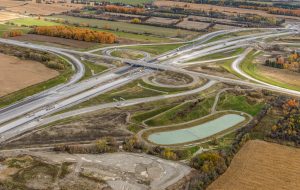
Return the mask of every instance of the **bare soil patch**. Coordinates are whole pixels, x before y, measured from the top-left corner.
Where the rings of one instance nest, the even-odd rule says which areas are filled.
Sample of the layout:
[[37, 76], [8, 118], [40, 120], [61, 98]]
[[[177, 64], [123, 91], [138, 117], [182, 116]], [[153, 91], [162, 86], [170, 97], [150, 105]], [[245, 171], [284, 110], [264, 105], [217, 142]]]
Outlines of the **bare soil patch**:
[[209, 23], [199, 22], [197, 22], [185, 20], [181, 22], [176, 25], [176, 26], [188, 29], [198, 29], [196, 30], [206, 29], [209, 25]]
[[157, 17], [151, 17], [145, 22], [147, 23], [160, 24], [164, 24], [168, 25], [176, 23], [178, 20], [178, 19], [165, 18]]
[[130, 136], [132, 134], [124, 128], [126, 128], [126, 120], [127, 114], [123, 112], [119, 112], [115, 109], [114, 112], [110, 111], [102, 111], [101, 113], [88, 115], [81, 118], [77, 120], [63, 121], [60, 123], [54, 124], [51, 126], [34, 131], [23, 137], [18, 140], [12, 142], [9, 146], [19, 146], [40, 145], [55, 144], [59, 143], [74, 142], [85, 142], [92, 141], [109, 136], [114, 137], [118, 139], [122, 139]]
[[9, 20], [20, 18], [25, 17], [17, 13], [15, 13], [4, 11], [0, 11], [0, 22], [5, 22]]
[[56, 37], [47, 36], [31, 34], [27, 34], [27, 35], [13, 37], [12, 39], [16, 40], [25, 41], [37, 42], [48, 43], [52, 45], [54, 44], [57, 45], [67, 46], [69, 47], [83, 49], [90, 48], [94, 46], [100, 45], [101, 44], [91, 42], [79, 41], [77, 40], [67, 39]]
[[31, 15], [44, 15], [57, 14], [69, 11], [75, 9], [83, 7], [85, 5], [77, 4], [72, 4], [66, 3], [62, 4], [60, 3], [48, 4], [40, 3], [26, 2], [24, 5], [24, 2], [22, 2], [23, 4], [18, 3], [14, 4], [6, 2], [7, 1], [8, 0], [4, 0], [6, 3], [3, 6], [2, 4], [2, 0], [1, 1], [1, 6], [5, 7], [8, 11], [14, 12], [22, 14]]
[[282, 189], [300, 189], [300, 183], [299, 179], [300, 171], [300, 149], [290, 147], [257, 140], [253, 140], [246, 143], [234, 158], [230, 166], [226, 172], [208, 187], [208, 190], [239, 190], [241, 189], [246, 190], [261, 189], [265, 190]]
[[22, 60], [16, 57], [12, 56], [5, 55], [0, 53], [0, 82], [1, 86], [0, 89], [0, 96], [2, 96], [29, 86], [45, 81], [55, 77], [59, 75], [59, 72], [48, 68], [39, 62], [27, 60]]
[[6, 8], [18, 6], [26, 4], [28, 2], [22, 1], [7, 0], [1, 0], [0, 8]]

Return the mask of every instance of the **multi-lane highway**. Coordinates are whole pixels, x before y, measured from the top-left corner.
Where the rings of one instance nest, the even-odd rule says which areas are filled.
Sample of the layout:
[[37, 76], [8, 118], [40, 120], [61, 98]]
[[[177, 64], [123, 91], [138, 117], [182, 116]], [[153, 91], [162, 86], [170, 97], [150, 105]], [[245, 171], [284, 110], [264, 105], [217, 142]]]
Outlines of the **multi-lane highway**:
[[[0, 110], [0, 130], [1, 142], [15, 135], [38, 126], [43, 118], [64, 108], [74, 105], [127, 83], [150, 73], [154, 70], [170, 70], [208, 79], [210, 81], [204, 87], [194, 91], [188, 91], [187, 94], [192, 93], [197, 93], [213, 85], [217, 81], [268, 89], [276, 92], [287, 93], [300, 96], [300, 92], [286, 89], [263, 83], [248, 76], [239, 69], [239, 65], [248, 53], [248, 49], [235, 60], [232, 67], [237, 72], [256, 83], [248, 81], [237, 80], [188, 71], [179, 67], [180, 63], [186, 62], [199, 57], [242, 47], [250, 47], [252, 41], [268, 38], [294, 34], [299, 32], [297, 27], [292, 27], [284, 29], [264, 29], [267, 31], [244, 36], [225, 39], [207, 43], [205, 43], [216, 36], [238, 31], [236, 30], [228, 31], [220, 31], [208, 34], [189, 42], [189, 44], [163, 54], [151, 60], [131, 60], [113, 57], [109, 55], [104, 55], [92, 54], [97, 51], [105, 50], [105, 48], [87, 52], [82, 52], [60, 48], [33, 44], [4, 39], [0, 39], [0, 43], [5, 43], [28, 48], [36, 49], [53, 53], [67, 57], [76, 70], [76, 73], [68, 83], [59, 86], [45, 91]], [[120, 60], [131, 65], [147, 68], [143, 69], [127, 66], [124, 68], [119, 68], [95, 77], [79, 82], [85, 71], [84, 66], [79, 59], [72, 54], [80, 56], [85, 55], [110, 59]], [[123, 102], [122, 106], [140, 103], [141, 100], [130, 100]], [[169, 96], [160, 96], [158, 97], [148, 98], [148, 101], [153, 101], [165, 98]], [[106, 104], [106, 107], [113, 106], [120, 106], [119, 103]], [[111, 48], [121, 48], [117, 46]], [[185, 94], [177, 94], [177, 96]]]

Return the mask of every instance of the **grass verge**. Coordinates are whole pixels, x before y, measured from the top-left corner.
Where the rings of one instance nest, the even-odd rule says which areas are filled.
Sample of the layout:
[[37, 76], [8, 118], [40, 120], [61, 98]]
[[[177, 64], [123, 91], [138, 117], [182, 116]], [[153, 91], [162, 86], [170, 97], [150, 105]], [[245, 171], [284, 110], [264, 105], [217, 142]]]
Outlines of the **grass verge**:
[[264, 76], [259, 73], [259, 68], [256, 66], [258, 65], [253, 63], [254, 58], [260, 54], [255, 54], [255, 51], [252, 51], [245, 59], [240, 66], [243, 71], [250, 76], [258, 80], [266, 83], [284, 88], [293, 90], [300, 91], [300, 88], [295, 86], [284, 83], [274, 80], [274, 78], [269, 78]]
[[195, 100], [184, 103], [169, 110], [158, 117], [155, 117], [145, 122], [148, 126], [158, 126], [169, 125], [179, 123], [186, 122], [205, 116], [209, 114], [212, 106], [214, 102], [214, 97], [209, 97], [201, 101]]
[[254, 116], [261, 111], [260, 110], [264, 107], [264, 103], [250, 103], [247, 101], [247, 97], [243, 96], [238, 96], [231, 93], [223, 93], [220, 98], [217, 106], [217, 110], [235, 110], [247, 113], [253, 116]]

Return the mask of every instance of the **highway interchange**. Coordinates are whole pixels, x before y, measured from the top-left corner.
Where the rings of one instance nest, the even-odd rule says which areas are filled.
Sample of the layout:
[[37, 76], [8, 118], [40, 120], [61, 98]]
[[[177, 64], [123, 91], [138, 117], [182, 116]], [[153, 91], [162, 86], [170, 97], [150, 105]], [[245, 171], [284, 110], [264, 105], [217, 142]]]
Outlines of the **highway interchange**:
[[[84, 52], [17, 41], [5, 39], [0, 39], [0, 43], [8, 44], [50, 52], [67, 58], [70, 64], [72, 64], [75, 71], [74, 77], [66, 83], [29, 97], [3, 109], [0, 109], [0, 142], [4, 142], [18, 135], [42, 125], [65, 118], [106, 108], [115, 107], [122, 107], [152, 101], [198, 93], [209, 88], [218, 82], [222, 82], [259, 88], [267, 89], [271, 91], [288, 94], [300, 97], [300, 92], [279, 87], [268, 84], [253, 78], [242, 71], [239, 66], [251, 50], [253, 43], [264, 39], [300, 33], [300, 27], [296, 25], [290, 25], [285, 28], [271, 29], [264, 29], [264, 32], [209, 42], [209, 40], [217, 36], [227, 34], [231, 32], [236, 32], [239, 30], [229, 30], [219, 31], [207, 34], [188, 42], [183, 43], [183, 46], [153, 58], [152, 59], [146, 54], [147, 59], [136, 60], [124, 59], [110, 56], [111, 49], [125, 48], [132, 45], [126, 45], [103, 48]], [[120, 101], [95, 106], [48, 117], [49, 115], [71, 106], [82, 102], [150, 74], [156, 70], [165, 70], [179, 72], [198, 77], [204, 78], [209, 81], [201, 87], [185, 92], [169, 95], [163, 95], [154, 97]], [[237, 56], [232, 64], [232, 69], [249, 80], [239, 80], [189, 71], [182, 68], [185, 63], [199, 57], [239, 48], [244, 46], [246, 49], [243, 53]], [[85, 70], [84, 65], [78, 57], [89, 56], [104, 59], [118, 60], [128, 65], [119, 68], [115, 68], [100, 75], [94, 76], [86, 80], [79, 81], [84, 76]], [[102, 55], [96, 53], [100, 51], [107, 52]], [[157, 45], [155, 44], [138, 44], [141, 45]], [[241, 29], [244, 30], [254, 30], [252, 29]], [[173, 43], [162, 43], [165, 44], [175, 44]]]

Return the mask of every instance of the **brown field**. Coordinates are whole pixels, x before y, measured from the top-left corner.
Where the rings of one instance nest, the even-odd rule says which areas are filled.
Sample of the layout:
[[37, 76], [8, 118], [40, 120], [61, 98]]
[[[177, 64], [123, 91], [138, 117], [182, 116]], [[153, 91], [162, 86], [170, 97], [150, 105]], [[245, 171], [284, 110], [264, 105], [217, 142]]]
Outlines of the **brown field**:
[[25, 17], [19, 14], [5, 11], [0, 11], [0, 22], [4, 22], [10, 20]]
[[181, 22], [176, 25], [177, 26], [188, 29], [199, 29], [197, 30], [206, 29], [209, 25], [209, 23], [201, 22], [188, 21], [186, 18], [185, 20]]
[[147, 23], [162, 24], [167, 24], [167, 25], [176, 23], [178, 20], [176, 19], [165, 18], [157, 17], [151, 17], [145, 22]]
[[266, 77], [282, 83], [285, 83], [300, 88], [300, 82], [299, 84], [300, 79], [300, 75], [299, 73], [287, 70], [274, 68], [260, 65], [257, 70], [258, 70], [259, 74]]
[[18, 6], [26, 4], [26, 3], [25, 1], [21, 1], [7, 0], [1, 0], [0, 8], [6, 8]]
[[[202, 4], [189, 3], [181, 2], [177, 2], [165, 0], [156, 0], [153, 4], [159, 7], [179, 7], [192, 10], [212, 10], [217, 11], [228, 14], [247, 14], [245, 13], [255, 14], [268, 17], [274, 17], [275, 15], [273, 14], [269, 14], [264, 11], [248, 9], [236, 8], [230, 7], [214, 6], [216, 5]], [[276, 15], [277, 18], [278, 17], [282, 17], [287, 18], [300, 20], [300, 18], [299, 17], [287, 16]]]
[[285, 190], [300, 189], [300, 183], [299, 179], [300, 173], [300, 149], [266, 142], [257, 140], [252, 140], [247, 142], [233, 159], [231, 164], [227, 171], [207, 188], [209, 190], [253, 190], [257, 189], [264, 190], [272, 190], [276, 189]]
[[214, 26], [215, 31], [216, 30], [222, 30], [237, 29], [241, 27], [239, 27], [227, 25], [217, 24]]
[[1, 4], [0, 6], [4, 8], [8, 11], [9, 11], [22, 14], [31, 15], [46, 15], [62, 13], [68, 11], [82, 7], [84, 5], [76, 4], [48, 4], [40, 3], [26, 2], [24, 5], [24, 2], [20, 3], [20, 1], [5, 0], [1, 0]]
[[40, 42], [54, 46], [65, 46], [75, 48], [83, 49], [90, 48], [101, 44], [98, 43], [88, 42], [62, 38], [56, 37], [47, 36], [31, 34], [28, 34], [26, 35], [14, 37], [12, 39], [16, 40], [32, 42]]
[[257, 64], [257, 68], [256, 70], [259, 75], [263, 76], [272, 80], [275, 81], [282, 83], [299, 88], [300, 88], [300, 82], [299, 84], [300, 78], [300, 74], [297, 72], [290, 71], [286, 69], [282, 69], [274, 68], [262, 65], [265, 63], [266, 58], [262, 55], [258, 57], [253, 62]]
[[0, 54], [0, 96], [2, 96], [29, 86], [45, 81], [54, 77], [60, 74], [56, 71], [48, 68], [39, 62], [26, 60], [21, 60], [13, 56], [3, 55], [5, 54]]

